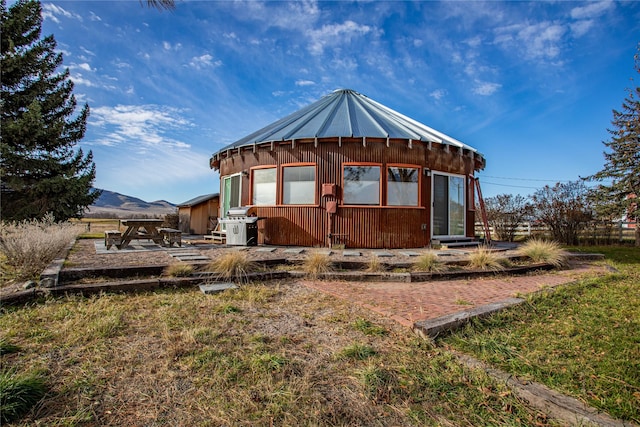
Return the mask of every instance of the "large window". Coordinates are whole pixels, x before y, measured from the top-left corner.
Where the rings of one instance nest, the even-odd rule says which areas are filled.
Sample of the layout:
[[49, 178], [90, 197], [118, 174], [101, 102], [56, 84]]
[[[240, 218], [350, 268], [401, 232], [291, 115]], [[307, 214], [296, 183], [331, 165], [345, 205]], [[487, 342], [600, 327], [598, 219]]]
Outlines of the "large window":
[[388, 167], [387, 172], [387, 205], [394, 206], [418, 206], [419, 200], [419, 173], [420, 169], [416, 167]]
[[283, 166], [283, 178], [282, 203], [298, 205], [313, 204], [317, 203], [316, 202], [315, 167], [316, 166]]
[[347, 205], [380, 205], [380, 188], [381, 166], [345, 165], [343, 171], [343, 202]]
[[276, 205], [276, 172], [277, 170], [274, 166], [273, 168], [253, 169], [252, 172], [252, 204], [265, 206], [266, 205]]

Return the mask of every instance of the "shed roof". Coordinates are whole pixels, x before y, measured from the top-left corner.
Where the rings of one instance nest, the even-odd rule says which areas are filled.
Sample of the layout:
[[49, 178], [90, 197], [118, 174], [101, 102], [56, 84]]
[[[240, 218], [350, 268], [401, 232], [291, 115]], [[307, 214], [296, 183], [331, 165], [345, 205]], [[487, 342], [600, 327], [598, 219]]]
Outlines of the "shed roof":
[[176, 206], [179, 207], [191, 207], [201, 203], [203, 203], [217, 197], [219, 197], [219, 193], [212, 193], [214, 194], [201, 195], [180, 204]]
[[223, 148], [220, 152], [234, 148], [274, 141], [273, 142], [308, 138], [351, 137], [394, 138], [440, 143], [462, 148], [473, 152], [477, 150], [447, 135], [416, 121], [373, 100], [351, 89], [338, 89], [307, 106]]

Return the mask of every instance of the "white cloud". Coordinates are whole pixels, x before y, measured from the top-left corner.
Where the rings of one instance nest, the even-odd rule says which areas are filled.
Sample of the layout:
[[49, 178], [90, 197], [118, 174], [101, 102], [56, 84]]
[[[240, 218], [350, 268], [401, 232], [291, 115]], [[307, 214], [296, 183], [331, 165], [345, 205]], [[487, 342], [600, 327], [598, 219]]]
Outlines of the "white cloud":
[[96, 22], [102, 21], [101, 17], [95, 14], [95, 13], [91, 11], [90, 14], [90, 18], [88, 18], [92, 21], [98, 21]]
[[493, 94], [500, 89], [503, 85], [496, 83], [485, 82], [479, 81], [474, 82], [476, 85], [472, 91], [474, 94], [484, 96], [489, 96]]
[[82, 18], [79, 14], [72, 13], [54, 4], [50, 3], [43, 3], [42, 6], [42, 19], [48, 19], [58, 24], [61, 22], [59, 18], [60, 17], [71, 19], [75, 19], [82, 22]]
[[614, 8], [615, 6], [614, 2], [610, 1], [600, 1], [598, 2], [588, 2], [585, 6], [581, 6], [573, 8], [570, 13], [572, 18], [578, 20], [587, 19], [591, 19], [597, 17], [601, 15], [608, 10]]
[[310, 39], [309, 51], [314, 55], [321, 55], [326, 47], [351, 43], [352, 38], [361, 37], [370, 33], [376, 34], [380, 32], [373, 27], [366, 25], [360, 25], [353, 21], [348, 20], [341, 24], [337, 24], [323, 25], [320, 29], [308, 30], [307, 35]]
[[428, 95], [430, 96], [436, 100], [441, 100], [447, 93], [447, 91], [443, 89], [437, 89], [433, 91]]
[[494, 41], [505, 49], [522, 51], [526, 59], [535, 60], [550, 60], [559, 57], [563, 44], [563, 37], [567, 31], [567, 27], [558, 23], [547, 21], [533, 24], [516, 24], [498, 28], [496, 34]]
[[317, 84], [313, 81], [309, 80], [297, 80], [295, 83], [296, 86], [309, 86]]
[[92, 81], [83, 77], [80, 73], [77, 73], [73, 75], [72, 74], [71, 79], [76, 85], [80, 85], [88, 87], [97, 87], [97, 85]]
[[73, 64], [68, 68], [73, 69], [79, 69], [90, 72], [95, 70], [91, 68], [91, 66], [87, 63], [83, 63], [79, 64]]
[[593, 20], [581, 20], [574, 23], [570, 24], [570, 28], [572, 33], [575, 37], [580, 37], [588, 33], [593, 26], [594, 22]]
[[181, 43], [177, 43], [173, 45], [169, 42], [165, 41], [163, 41], [163, 49], [166, 50], [170, 50], [177, 51], [181, 49], [182, 48], [182, 44]]
[[216, 68], [222, 65], [222, 60], [213, 61], [213, 56], [209, 54], [205, 54], [198, 57], [193, 57], [189, 63], [189, 66], [193, 68], [200, 69], [205, 68], [212, 67]]
[[96, 163], [100, 178], [109, 182], [115, 188], [126, 188], [134, 186], [155, 186], [200, 177], [211, 173], [208, 167], [208, 155], [194, 152], [191, 145], [175, 136], [193, 127], [191, 121], [183, 116], [183, 110], [170, 107], [155, 105], [118, 105], [114, 107], [101, 107], [93, 108], [89, 120], [91, 131], [96, 137], [85, 144], [101, 147], [99, 152], [111, 154], [103, 156], [113, 158], [102, 162], [97, 156]]

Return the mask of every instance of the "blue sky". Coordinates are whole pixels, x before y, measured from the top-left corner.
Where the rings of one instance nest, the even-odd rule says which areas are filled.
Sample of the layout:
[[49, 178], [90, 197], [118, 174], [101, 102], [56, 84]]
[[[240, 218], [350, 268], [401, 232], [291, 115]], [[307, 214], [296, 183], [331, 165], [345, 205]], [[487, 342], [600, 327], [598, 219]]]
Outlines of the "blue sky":
[[619, 109], [629, 87], [638, 84], [633, 59], [640, 36], [640, 2], [591, 2], [457, 1], [453, 2], [203, 1], [178, 1], [173, 13], [148, 8], [137, 1], [43, 1], [43, 34], [54, 34], [75, 85], [76, 98], [91, 105], [87, 134], [79, 146], [93, 151], [97, 170], [95, 186], [152, 201], [163, 199], [176, 204], [200, 195], [219, 191], [219, 175], [207, 165], [212, 153], [338, 88], [349, 88], [478, 149], [487, 159], [487, 168], [478, 174], [485, 198], [505, 193], [528, 195], [544, 185], [591, 175], [604, 167], [602, 140], [608, 141], [613, 109]]

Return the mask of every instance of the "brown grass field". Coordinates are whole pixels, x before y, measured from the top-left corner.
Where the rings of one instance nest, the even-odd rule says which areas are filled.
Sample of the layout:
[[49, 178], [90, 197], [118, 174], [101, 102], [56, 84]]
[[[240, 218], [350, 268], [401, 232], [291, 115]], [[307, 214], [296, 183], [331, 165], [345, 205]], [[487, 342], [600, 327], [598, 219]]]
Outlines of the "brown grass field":
[[524, 405], [500, 384], [494, 382], [483, 373], [462, 367], [449, 353], [439, 350], [392, 321], [294, 283], [248, 284], [216, 295], [205, 295], [196, 289], [162, 290], [148, 293], [103, 295], [90, 298], [74, 297], [45, 301], [25, 307], [3, 309], [0, 324], [3, 340], [19, 347], [19, 352], [3, 355], [3, 364], [19, 371], [44, 375], [50, 392], [27, 417], [12, 425], [26, 426], [111, 425], [144, 426], [299, 426], [546, 425], [550, 421]]

